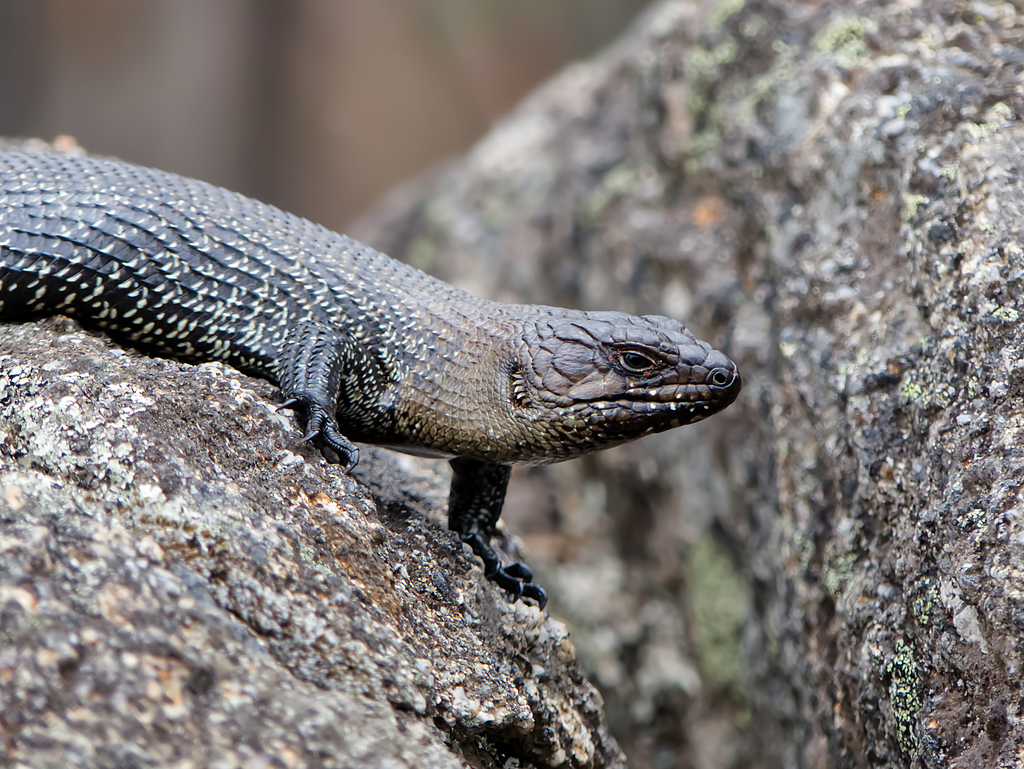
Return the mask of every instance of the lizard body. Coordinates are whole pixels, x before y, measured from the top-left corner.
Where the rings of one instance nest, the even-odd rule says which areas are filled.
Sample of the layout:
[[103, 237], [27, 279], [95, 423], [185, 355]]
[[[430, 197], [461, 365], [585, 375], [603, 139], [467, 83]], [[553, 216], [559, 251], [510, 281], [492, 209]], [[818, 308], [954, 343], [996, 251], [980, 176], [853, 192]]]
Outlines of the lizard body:
[[315, 440], [329, 458], [351, 467], [359, 458], [354, 442], [379, 444], [415, 454], [450, 458], [454, 473], [449, 502], [449, 525], [483, 561], [486, 576], [517, 598], [523, 595], [543, 605], [547, 598], [524, 565], [502, 566], [489, 541], [503, 502], [511, 465], [556, 462], [702, 419], [730, 405], [741, 389], [735, 365], [672, 319], [497, 303], [477, 298], [346, 237], [276, 208], [205, 183], [124, 163], [100, 159], [10, 152], [0, 154], [0, 321], [64, 313], [146, 352], [192, 362], [219, 360], [278, 384], [289, 406], [304, 414], [307, 440]]

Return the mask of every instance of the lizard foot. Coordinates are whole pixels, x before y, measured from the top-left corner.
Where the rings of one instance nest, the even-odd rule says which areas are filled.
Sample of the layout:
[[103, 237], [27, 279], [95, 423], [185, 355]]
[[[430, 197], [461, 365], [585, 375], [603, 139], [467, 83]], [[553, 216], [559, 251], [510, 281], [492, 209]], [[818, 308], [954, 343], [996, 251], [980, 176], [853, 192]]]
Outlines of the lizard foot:
[[544, 609], [548, 600], [545, 591], [537, 585], [531, 584], [533, 577], [532, 571], [523, 564], [515, 563], [503, 568], [495, 551], [483, 539], [478, 533], [461, 536], [462, 541], [470, 546], [474, 553], [483, 560], [485, 577], [510, 594], [512, 604], [522, 598], [534, 600], [540, 609]]
[[537, 585], [532, 584], [527, 580], [515, 576], [517, 567], [526, 568], [517, 563], [506, 567], [500, 567], [493, 574], [485, 576], [510, 594], [514, 604], [520, 597], [535, 600], [541, 610], [545, 608], [548, 599], [545, 591]]
[[[287, 399], [278, 410], [289, 409], [304, 410], [306, 419], [306, 432], [300, 443], [315, 441], [320, 445], [321, 451], [325, 446], [337, 455], [336, 463], [343, 465], [346, 472], [351, 470], [358, 462], [359, 455], [358, 448], [341, 433], [333, 416], [321, 405], [307, 396], [299, 395]], [[334, 461], [327, 453], [323, 455], [330, 461]]]

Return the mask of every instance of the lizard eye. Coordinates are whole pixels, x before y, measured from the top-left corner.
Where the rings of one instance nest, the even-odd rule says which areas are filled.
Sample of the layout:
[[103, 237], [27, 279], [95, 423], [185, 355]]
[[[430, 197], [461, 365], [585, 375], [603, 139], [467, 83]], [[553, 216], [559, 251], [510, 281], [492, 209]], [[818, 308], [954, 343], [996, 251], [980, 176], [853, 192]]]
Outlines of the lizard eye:
[[632, 349], [620, 349], [618, 350], [612, 350], [611, 356], [614, 363], [618, 364], [623, 370], [630, 374], [645, 375], [651, 373], [651, 371], [659, 366], [659, 362], [652, 357], [642, 352]]

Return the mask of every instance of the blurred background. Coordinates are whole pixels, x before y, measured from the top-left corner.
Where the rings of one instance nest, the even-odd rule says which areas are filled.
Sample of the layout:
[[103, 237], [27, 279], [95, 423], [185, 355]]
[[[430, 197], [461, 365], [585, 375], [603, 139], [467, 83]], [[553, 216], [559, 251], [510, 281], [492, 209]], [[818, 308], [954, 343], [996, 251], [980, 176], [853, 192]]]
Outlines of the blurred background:
[[0, 136], [52, 138], [69, 134], [90, 151], [195, 177], [251, 195], [341, 231], [394, 185], [467, 148], [535, 86], [572, 61], [589, 56], [616, 37], [651, 0], [203, 0], [0, 0]]

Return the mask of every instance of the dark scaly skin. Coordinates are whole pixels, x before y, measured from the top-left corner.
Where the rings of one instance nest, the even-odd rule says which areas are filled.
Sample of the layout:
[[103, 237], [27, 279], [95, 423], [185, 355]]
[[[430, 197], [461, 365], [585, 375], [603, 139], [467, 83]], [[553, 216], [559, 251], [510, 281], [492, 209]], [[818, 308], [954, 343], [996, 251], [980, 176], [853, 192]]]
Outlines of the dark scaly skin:
[[544, 605], [546, 597], [524, 565], [503, 566], [489, 542], [503, 503], [511, 465], [555, 462], [704, 419], [731, 404], [741, 388], [735, 365], [670, 318], [493, 303], [470, 295], [350, 239], [272, 207], [204, 183], [105, 159], [0, 152], [0, 320], [14, 321], [62, 312], [147, 352], [188, 361], [219, 360], [278, 384], [288, 406], [304, 413], [307, 439], [318, 442], [328, 457], [351, 468], [359, 456], [353, 441], [377, 444], [420, 455], [450, 458], [454, 473], [449, 503], [449, 524], [483, 561], [486, 576], [517, 599], [522, 595]]

